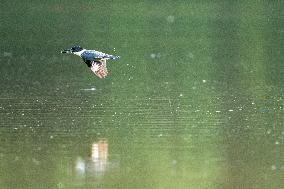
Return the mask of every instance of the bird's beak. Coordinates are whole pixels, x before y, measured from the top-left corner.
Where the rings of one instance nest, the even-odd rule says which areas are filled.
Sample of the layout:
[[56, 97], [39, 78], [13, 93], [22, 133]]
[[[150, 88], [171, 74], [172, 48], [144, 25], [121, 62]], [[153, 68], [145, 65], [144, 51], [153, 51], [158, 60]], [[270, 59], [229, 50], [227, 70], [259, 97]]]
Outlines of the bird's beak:
[[60, 52], [62, 53], [72, 53], [71, 49], [66, 49], [62, 51]]

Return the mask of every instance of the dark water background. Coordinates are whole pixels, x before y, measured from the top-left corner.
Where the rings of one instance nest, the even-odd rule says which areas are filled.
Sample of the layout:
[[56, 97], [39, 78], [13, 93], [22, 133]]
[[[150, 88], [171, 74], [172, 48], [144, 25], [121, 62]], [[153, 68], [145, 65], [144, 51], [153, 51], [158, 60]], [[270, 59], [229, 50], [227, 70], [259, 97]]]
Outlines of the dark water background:
[[[283, 51], [284, 31], [284, 1], [175, 1], [171, 0], [161, 1], [72, 1], [23, 1], [1, 1], [0, 80], [0, 189], [109, 188], [162, 188], [227, 189], [239, 188], [280, 189], [284, 186], [283, 175], [284, 168], [283, 153], [283, 117], [284, 55]], [[109, 77], [101, 80], [93, 75], [78, 57], [59, 54], [60, 50], [78, 44], [88, 49], [94, 49], [121, 56], [120, 61], [108, 61]]]

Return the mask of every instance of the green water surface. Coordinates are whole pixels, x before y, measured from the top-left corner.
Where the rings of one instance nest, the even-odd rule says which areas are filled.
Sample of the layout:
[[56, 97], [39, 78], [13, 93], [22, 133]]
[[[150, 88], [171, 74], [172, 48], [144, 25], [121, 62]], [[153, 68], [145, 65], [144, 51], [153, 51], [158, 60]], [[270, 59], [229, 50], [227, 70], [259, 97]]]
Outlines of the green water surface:
[[[283, 152], [284, 62], [284, 1], [248, 0], [193, 1], [177, 0], [148, 0], [142, 1], [128, 0], [56, 1], [15, 0], [1, 2], [0, 51], [0, 189], [94, 189], [278, 189], [283, 188], [284, 156]], [[120, 61], [108, 61], [109, 76], [105, 79], [98, 79], [78, 57], [59, 53], [61, 50], [73, 45], [80, 45], [88, 49], [94, 49], [121, 56]]]

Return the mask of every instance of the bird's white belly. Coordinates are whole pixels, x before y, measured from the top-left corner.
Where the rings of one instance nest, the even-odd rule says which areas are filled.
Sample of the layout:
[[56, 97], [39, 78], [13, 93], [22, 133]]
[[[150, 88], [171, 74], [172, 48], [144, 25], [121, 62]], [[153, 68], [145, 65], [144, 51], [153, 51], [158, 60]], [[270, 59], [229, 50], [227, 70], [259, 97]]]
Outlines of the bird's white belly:
[[91, 69], [93, 71], [98, 71], [99, 67], [99, 65], [97, 64], [92, 64]]

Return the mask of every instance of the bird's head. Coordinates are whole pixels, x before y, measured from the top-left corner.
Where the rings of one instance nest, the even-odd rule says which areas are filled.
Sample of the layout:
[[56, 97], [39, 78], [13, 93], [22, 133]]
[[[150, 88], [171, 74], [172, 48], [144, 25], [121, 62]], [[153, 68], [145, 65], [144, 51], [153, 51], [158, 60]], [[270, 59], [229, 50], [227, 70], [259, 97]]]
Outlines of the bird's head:
[[82, 51], [84, 49], [80, 46], [73, 46], [72, 48], [63, 50], [63, 51], [60, 52], [63, 53], [73, 53], [74, 55], [74, 53]]

